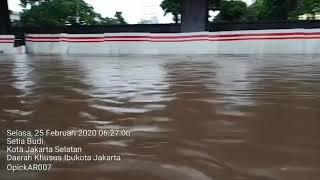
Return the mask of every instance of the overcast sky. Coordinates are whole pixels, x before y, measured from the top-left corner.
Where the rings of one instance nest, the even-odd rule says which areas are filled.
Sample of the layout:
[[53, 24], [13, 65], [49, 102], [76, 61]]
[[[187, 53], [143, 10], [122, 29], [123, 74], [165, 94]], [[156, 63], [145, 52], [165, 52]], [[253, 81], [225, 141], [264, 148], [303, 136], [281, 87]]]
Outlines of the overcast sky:
[[[160, 6], [159, 6], [162, 0], [84, 0], [93, 6], [96, 12], [102, 14], [102, 16], [113, 17], [116, 11], [122, 11], [123, 15], [127, 22], [132, 23], [136, 23], [143, 19], [149, 19], [154, 16], [158, 18], [160, 23], [168, 23], [172, 22], [172, 16], [168, 15], [163, 17], [164, 14]], [[8, 0], [9, 4], [9, 8], [14, 11], [20, 11], [21, 7], [19, 6], [20, 0]], [[252, 2], [252, 0], [245, 0], [248, 4]]]

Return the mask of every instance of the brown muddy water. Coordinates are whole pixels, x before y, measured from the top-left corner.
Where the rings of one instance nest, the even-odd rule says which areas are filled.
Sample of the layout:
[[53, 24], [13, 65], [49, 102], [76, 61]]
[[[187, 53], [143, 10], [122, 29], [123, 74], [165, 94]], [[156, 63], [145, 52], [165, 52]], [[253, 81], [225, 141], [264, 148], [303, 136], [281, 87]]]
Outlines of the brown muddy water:
[[66, 180], [74, 179], [81, 180], [211, 180], [320, 180], [320, 56], [284, 55], [252, 56], [139, 56], [117, 57], [76, 57], [30, 56], [25, 55], [9, 56], [1, 55], [0, 60], [0, 126], [2, 131], [9, 128], [30, 129], [34, 128], [79, 129], [103, 129], [122, 128], [131, 130], [131, 137], [75, 138], [49, 138], [44, 140], [50, 145], [73, 145], [82, 147], [85, 153], [101, 153], [121, 155], [121, 161], [102, 163], [54, 163], [54, 169], [49, 173], [22, 173], [10, 174], [4, 170], [5, 145], [2, 146], [0, 179], [34, 179], [49, 180], [53, 179]]

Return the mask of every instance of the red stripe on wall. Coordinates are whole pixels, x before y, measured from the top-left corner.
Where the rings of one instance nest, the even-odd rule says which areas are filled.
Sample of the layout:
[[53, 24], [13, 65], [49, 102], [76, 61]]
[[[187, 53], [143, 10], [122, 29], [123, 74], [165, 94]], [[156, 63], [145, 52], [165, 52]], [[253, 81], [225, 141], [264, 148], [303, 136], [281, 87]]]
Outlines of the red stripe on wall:
[[15, 39], [13, 38], [0, 38], [0, 43], [4, 44], [13, 43], [15, 42]]
[[150, 38], [150, 36], [105, 36], [104, 38], [110, 39], [117, 38]]
[[92, 43], [105, 42], [102, 40], [103, 41], [99, 41], [95, 40], [97, 41], [93, 40], [63, 40], [60, 42], [72, 42], [87, 43]]
[[165, 40], [153, 40], [150, 42], [197, 42], [204, 41], [208, 41], [208, 39], [206, 38], [204, 39], [188, 39], [174, 40], [167, 40], [169, 39]]
[[257, 40], [287, 40], [304, 39], [320, 39], [320, 37], [267, 37], [263, 38], [235, 38], [219, 39], [212, 39], [208, 41], [240, 41]]
[[103, 39], [103, 37], [60, 37], [63, 39]]
[[104, 39], [100, 37], [99, 38], [95, 37], [85, 37], [77, 38], [73, 37], [71, 38], [67, 37], [69, 38], [61, 38], [61, 41], [64, 42], [104, 42]]
[[26, 36], [26, 38], [37, 39], [60, 39], [60, 37], [38, 37]]
[[120, 39], [108, 40], [108, 39], [104, 41], [106, 42], [148, 42], [151, 40], [137, 39]]
[[54, 40], [40, 39], [26, 39], [27, 42], [62, 42], [59, 40]]
[[14, 41], [16, 39], [12, 38], [0, 38], [0, 42], [2, 40], [13, 40]]
[[208, 35], [191, 35], [187, 36], [152, 36], [149, 38], [154, 39], [175, 39], [190, 38], [208, 38]]
[[6, 44], [10, 43], [10, 44], [15, 42], [13, 41], [0, 41], [0, 43]]
[[320, 32], [316, 32], [314, 33], [265, 33], [249, 34], [233, 34], [217, 35], [209, 35], [209, 37], [233, 37], [250, 36], [296, 36], [300, 35], [304, 36], [315, 35], [320, 35]]

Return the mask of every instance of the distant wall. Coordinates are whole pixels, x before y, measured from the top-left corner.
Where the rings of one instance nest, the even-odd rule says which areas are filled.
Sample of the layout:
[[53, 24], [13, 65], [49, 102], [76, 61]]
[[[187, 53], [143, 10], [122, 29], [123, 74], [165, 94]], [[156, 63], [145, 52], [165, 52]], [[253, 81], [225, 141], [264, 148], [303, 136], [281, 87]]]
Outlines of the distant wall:
[[212, 32], [225, 31], [229, 31], [250, 30], [265, 30], [286, 29], [313, 29], [320, 28], [320, 21], [318, 20], [301, 20], [299, 21], [269, 21], [249, 22], [225, 22], [211, 23], [207, 25], [206, 30]]
[[11, 53], [15, 53], [16, 51], [14, 47], [14, 36], [12, 35], [0, 35], [0, 54], [3, 53], [7, 54]]
[[166, 54], [272, 54], [312, 54], [319, 53], [320, 45], [320, 29], [284, 29], [282, 30], [259, 30], [237, 31], [208, 32], [190, 33], [170, 33], [166, 34], [148, 33], [116, 33], [94, 34], [29, 34], [26, 38], [27, 52], [34, 54], [67, 54], [71, 55], [84, 54], [118, 55], [139, 54], [153, 54], [157, 55]]
[[[91, 34], [114, 33], [126, 32], [128, 33], [132, 32], [149, 33], [177, 33], [181, 32], [181, 24], [129, 24], [125, 25], [96, 25], [62, 26], [56, 26], [50, 27], [46, 26], [40, 27], [12, 27], [11, 34], [15, 35], [19, 34], [21, 35], [25, 33], [30, 34], [56, 34], [60, 33], [75, 34]], [[303, 28], [305, 29], [320, 28], [320, 21], [265, 21], [263, 22], [227, 22], [209, 23], [206, 27], [206, 31], [212, 32], [223, 31], [251, 30], [261, 30], [284, 29], [296, 29]]]
[[56, 34], [60, 33], [75, 34], [97, 34], [107, 33], [130, 32], [137, 32], [144, 33], [142, 32], [155, 33], [176, 33], [180, 32], [180, 24], [126, 24], [124, 25], [84, 25], [62, 26], [57, 26], [49, 27], [51, 26], [33, 27], [13, 27], [12, 29], [12, 33], [15, 34], [22, 34], [26, 33], [37, 34]]

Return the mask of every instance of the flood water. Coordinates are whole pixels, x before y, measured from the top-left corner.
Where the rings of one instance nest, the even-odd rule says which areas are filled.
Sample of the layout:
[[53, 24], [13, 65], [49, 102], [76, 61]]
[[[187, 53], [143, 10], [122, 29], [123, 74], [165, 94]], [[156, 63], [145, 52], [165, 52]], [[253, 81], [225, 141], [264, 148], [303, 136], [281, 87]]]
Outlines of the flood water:
[[130, 137], [68, 138], [49, 138], [45, 140], [48, 145], [73, 145], [82, 147], [85, 153], [101, 153], [121, 155], [121, 161], [102, 163], [54, 163], [54, 169], [49, 173], [22, 173], [10, 174], [4, 170], [5, 149], [2, 145], [0, 179], [34, 179], [49, 180], [53, 179], [68, 180], [74, 179], [83, 180], [215, 180], [320, 180], [320, 56], [284, 55], [246, 56], [157, 56], [87, 57], [30, 56], [26, 55], [7, 56], [1, 55], [0, 60], [0, 127], [2, 131], [9, 128], [30, 129], [34, 128], [79, 129], [127, 129], [131, 131]]

